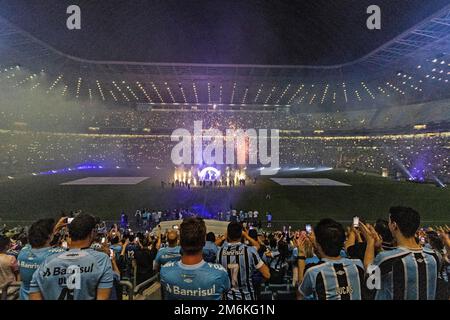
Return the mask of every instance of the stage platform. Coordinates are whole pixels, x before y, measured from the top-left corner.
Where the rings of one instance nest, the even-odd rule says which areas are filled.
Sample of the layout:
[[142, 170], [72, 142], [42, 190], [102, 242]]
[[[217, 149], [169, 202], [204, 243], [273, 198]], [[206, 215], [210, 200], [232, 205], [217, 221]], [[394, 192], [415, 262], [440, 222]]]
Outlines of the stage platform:
[[271, 180], [278, 184], [282, 186], [351, 186], [351, 185], [340, 182], [334, 180], [322, 178], [271, 178]]
[[[220, 235], [224, 235], [226, 232], [229, 222], [224, 221], [212, 220], [204, 219], [207, 228], [207, 232], [213, 232], [216, 236]], [[160, 223], [163, 234], [167, 230], [173, 229], [175, 225], [179, 227], [183, 220], [174, 220], [170, 221], [164, 221]], [[157, 228], [153, 229], [153, 231], [156, 235], [157, 231]]]
[[89, 177], [81, 179], [63, 183], [60, 185], [136, 185], [150, 178], [148, 177]]

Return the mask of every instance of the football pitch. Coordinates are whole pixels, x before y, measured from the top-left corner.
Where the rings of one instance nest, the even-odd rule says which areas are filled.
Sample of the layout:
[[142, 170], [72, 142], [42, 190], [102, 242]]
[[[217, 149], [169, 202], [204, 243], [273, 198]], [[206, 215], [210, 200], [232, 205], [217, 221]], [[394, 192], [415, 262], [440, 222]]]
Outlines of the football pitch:
[[[107, 221], [117, 221], [123, 209], [131, 219], [136, 209], [147, 208], [154, 210], [189, 208], [206, 217], [220, 210], [226, 211], [231, 208], [239, 210], [257, 210], [264, 221], [266, 211], [273, 213], [274, 227], [286, 226], [301, 227], [306, 223], [313, 223], [325, 217], [330, 217], [345, 223], [350, 222], [353, 216], [357, 215], [368, 221], [373, 221], [379, 218], [387, 218], [387, 213], [390, 206], [401, 205], [413, 207], [421, 213], [423, 225], [450, 224], [450, 189], [437, 188], [433, 185], [394, 181], [377, 176], [337, 171], [289, 175], [289, 178], [297, 178], [297, 182], [318, 179], [329, 179], [349, 186], [326, 185], [315, 183], [308, 185], [281, 185], [271, 180], [272, 177], [258, 177], [256, 184], [248, 182], [246, 187], [224, 188], [173, 188], [169, 186], [161, 187], [161, 179], [157, 173], [150, 172], [119, 170], [103, 170], [98, 172], [83, 172], [43, 176], [35, 176], [0, 182], [0, 223], [15, 224], [26, 224], [42, 217], [59, 217], [62, 211], [79, 210], [96, 215]], [[135, 184], [97, 185], [63, 185], [68, 182], [95, 177], [149, 177]], [[281, 175], [275, 178], [286, 178]]]

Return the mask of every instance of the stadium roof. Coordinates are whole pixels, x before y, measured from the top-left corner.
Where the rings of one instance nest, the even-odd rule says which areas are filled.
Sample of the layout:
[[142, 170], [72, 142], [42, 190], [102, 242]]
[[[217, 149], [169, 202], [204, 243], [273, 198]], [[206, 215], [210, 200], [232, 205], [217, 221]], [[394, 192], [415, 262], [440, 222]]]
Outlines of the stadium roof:
[[[49, 91], [57, 91], [81, 99], [91, 99], [123, 103], [150, 103], [160, 105], [222, 105], [242, 107], [259, 106], [284, 106], [311, 105], [326, 109], [354, 106], [360, 108], [391, 104], [406, 104], [449, 96], [450, 64], [450, 5], [447, 5], [424, 20], [373, 51], [351, 62], [331, 65], [279, 65], [136, 62], [86, 59], [67, 53], [27, 32], [4, 18], [0, 18], [0, 64], [5, 68], [3, 74], [7, 75], [11, 66], [18, 65], [29, 71], [31, 75], [18, 74], [16, 85], [30, 85], [44, 77]], [[128, 51], [135, 50], [124, 45]], [[312, 51], [314, 47], [304, 46]]]
[[[394, 5], [393, 0], [333, 0], [273, 0], [198, 0], [194, 1], [168, 0], [132, 1], [98, 0], [0, 0], [0, 15], [29, 33], [61, 51], [82, 58], [93, 60], [135, 61], [144, 62], [281, 65], [339, 65], [359, 59], [381, 46], [449, 4], [448, 0], [396, 0]], [[371, 31], [366, 28], [367, 7], [377, 3], [382, 9], [382, 31]], [[66, 28], [67, 6], [77, 4], [81, 7], [82, 19], [81, 30], [71, 31]]]

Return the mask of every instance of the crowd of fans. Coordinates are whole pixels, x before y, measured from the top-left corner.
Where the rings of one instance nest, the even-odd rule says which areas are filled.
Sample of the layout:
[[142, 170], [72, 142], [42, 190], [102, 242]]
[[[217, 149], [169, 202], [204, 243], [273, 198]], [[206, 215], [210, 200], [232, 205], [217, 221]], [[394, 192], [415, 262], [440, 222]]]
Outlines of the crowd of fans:
[[[358, 137], [339, 139], [293, 137], [280, 140], [280, 166], [303, 166], [312, 167], [323, 166], [370, 172], [381, 174], [383, 168], [387, 169], [393, 177], [397, 171], [405, 178], [409, 178], [408, 173], [430, 179], [435, 176], [444, 181], [450, 180], [450, 156], [449, 137], [436, 135], [418, 137], [372, 138], [362, 138]], [[71, 165], [82, 163], [97, 163], [109, 168], [133, 168], [149, 166], [156, 167], [166, 167], [170, 160], [172, 149], [176, 143], [171, 141], [169, 137], [126, 137], [31, 133], [0, 132], [0, 137], [3, 142], [0, 146], [0, 177], [13, 176], [69, 167]]]
[[[292, 111], [265, 111], [237, 110], [233, 111], [205, 110], [139, 111], [132, 108], [108, 108], [93, 105], [85, 106], [74, 102], [68, 105], [61, 102], [61, 106], [48, 95], [36, 97], [32, 95], [20, 103], [7, 103], [0, 112], [0, 178], [68, 167], [77, 163], [96, 162], [108, 167], [129, 167], [133, 168], [146, 166], [161, 167], [168, 163], [174, 144], [170, 139], [171, 132], [179, 127], [193, 131], [194, 121], [203, 121], [203, 128], [216, 128], [220, 130], [258, 128], [286, 130], [281, 134], [280, 149], [280, 165], [338, 167], [380, 173], [383, 167], [392, 172], [400, 171], [405, 178], [409, 177], [403, 168], [430, 179], [437, 177], [443, 181], [450, 180], [450, 148], [448, 135], [433, 134], [418, 136], [401, 135], [393, 137], [379, 135], [389, 132], [418, 133], [412, 127], [417, 124], [443, 124], [437, 132], [449, 127], [450, 117], [446, 110], [448, 101], [436, 101], [423, 104], [362, 110], [308, 113]], [[367, 134], [377, 129], [377, 134]], [[339, 136], [334, 139], [326, 138], [335, 135]], [[316, 129], [323, 133], [311, 133]]]
[[[113, 300], [125, 298], [120, 281], [131, 280], [139, 284], [159, 277], [162, 299], [260, 300], [271, 299], [348, 300], [374, 299], [379, 300], [449, 300], [450, 252], [450, 230], [449, 226], [420, 227], [420, 215], [414, 209], [403, 207], [392, 207], [386, 220], [380, 218], [373, 225], [360, 219], [347, 227], [332, 219], [323, 219], [313, 228], [308, 226], [303, 230], [276, 230], [254, 227], [254, 218], [234, 214], [225, 234], [217, 235], [207, 230], [204, 220], [194, 215], [186, 216], [180, 226], [164, 230], [159, 226], [150, 231], [137, 227], [134, 231], [127, 225], [115, 224], [109, 227], [92, 216], [81, 212], [73, 218], [63, 217], [55, 223], [54, 219], [40, 219], [25, 229], [0, 229], [0, 287], [3, 291], [3, 297], [36, 300]], [[20, 287], [6, 285], [20, 281]]]
[[[203, 121], [204, 127], [214, 127], [222, 130], [232, 128], [276, 128], [288, 130], [323, 130], [328, 131], [341, 130], [362, 130], [402, 128], [411, 128], [417, 124], [449, 122], [450, 118], [445, 111], [448, 101], [434, 101], [423, 104], [390, 107], [378, 110], [374, 109], [365, 109], [349, 111], [323, 112], [308, 113], [304, 112], [298, 113], [293, 108], [292, 112], [276, 111], [261, 111], [237, 110], [233, 111], [221, 110], [165, 110], [141, 111], [131, 108], [113, 108], [109, 109], [99, 106], [71, 105], [70, 109], [53, 109], [40, 112], [40, 108], [36, 105], [35, 109], [16, 106], [0, 111], [0, 127], [4, 129], [13, 127], [17, 123], [25, 124], [31, 129], [39, 131], [78, 132], [82, 129], [86, 130], [91, 127], [110, 129], [126, 128], [140, 130], [147, 128], [151, 130], [184, 128], [192, 130], [194, 121]], [[36, 102], [30, 99], [29, 108]]]
[[[129, 215], [124, 212], [121, 213], [119, 226], [123, 229], [128, 229], [131, 227], [147, 230], [151, 230], [157, 226], [160, 222], [165, 221], [182, 220], [186, 218], [198, 216], [199, 214], [195, 210], [180, 208], [179, 209], [165, 210], [160, 211], [147, 208], [143, 208], [141, 209], [137, 209], [134, 214], [134, 218], [130, 219]], [[237, 210], [233, 209], [225, 211], [221, 210], [208, 215], [209, 218], [221, 221], [248, 223], [249, 225], [261, 227], [265, 221], [269, 224], [272, 220], [272, 214], [266, 211], [265, 216], [261, 216], [257, 210], [250, 211], [244, 210]], [[70, 211], [72, 212], [68, 215], [71, 217], [77, 216], [77, 212]]]

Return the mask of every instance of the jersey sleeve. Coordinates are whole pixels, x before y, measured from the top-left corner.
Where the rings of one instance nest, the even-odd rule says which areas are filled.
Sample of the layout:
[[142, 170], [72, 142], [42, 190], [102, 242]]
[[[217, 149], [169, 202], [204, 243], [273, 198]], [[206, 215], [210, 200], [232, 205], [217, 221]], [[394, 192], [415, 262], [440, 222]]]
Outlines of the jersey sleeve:
[[307, 270], [305, 273], [303, 281], [299, 287], [299, 291], [302, 296], [305, 297], [312, 295], [314, 292], [314, 284], [315, 282], [313, 278], [314, 278], [313, 272]]
[[100, 289], [108, 289], [113, 287], [114, 273], [112, 269], [112, 265], [110, 260], [108, 256], [104, 253], [99, 262], [103, 271], [101, 275], [99, 280], [98, 287]]
[[162, 253], [161, 252], [163, 251], [159, 250], [158, 251], [154, 260], [154, 265], [161, 265], [161, 257]]
[[43, 265], [41, 265], [34, 273], [32, 277], [32, 279], [30, 283], [29, 293], [35, 293], [40, 292], [40, 288], [42, 283], [43, 278], [42, 275], [42, 271]]
[[231, 287], [230, 279], [228, 275], [228, 274], [224, 268], [221, 269], [220, 278], [220, 284], [223, 290], [223, 292], [227, 292]]
[[256, 250], [257, 249], [253, 247], [249, 247], [249, 254], [251, 255], [253, 263], [254, 264], [256, 269], [260, 269], [264, 264], [264, 261], [261, 259]]
[[370, 270], [379, 269], [382, 275], [388, 274], [391, 270], [390, 265], [391, 267], [391, 259], [392, 253], [388, 251], [384, 251], [386, 252], [381, 252], [377, 255], [376, 256], [374, 260], [370, 266]]
[[375, 257], [373, 263], [372, 261], [372, 265], [380, 267], [379, 266], [390, 257], [388, 256], [391, 255], [391, 252], [387, 251], [385, 251], [378, 253]]
[[218, 246], [218, 251], [216, 255], [216, 262], [217, 264], [221, 264], [221, 259], [223, 251], [223, 246]]

